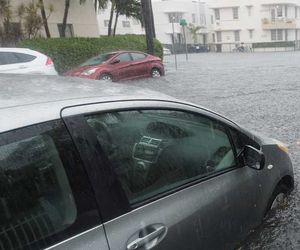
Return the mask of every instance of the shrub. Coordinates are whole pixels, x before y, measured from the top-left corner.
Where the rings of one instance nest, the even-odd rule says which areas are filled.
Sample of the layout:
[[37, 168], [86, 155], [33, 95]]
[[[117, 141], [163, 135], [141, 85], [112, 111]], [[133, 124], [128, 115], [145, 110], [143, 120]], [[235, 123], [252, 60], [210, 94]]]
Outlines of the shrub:
[[257, 43], [253, 43], [253, 48], [271, 48], [288, 47], [294, 47], [295, 45], [293, 41], [285, 41], [281, 42], [265, 42]]
[[[89, 58], [101, 53], [105, 53], [120, 50], [133, 50], [146, 52], [146, 43], [145, 36], [139, 35], [118, 35], [114, 37], [109, 37], [105, 36], [98, 38], [54, 38], [46, 39], [42, 38], [36, 39], [30, 39], [19, 42], [18, 47], [26, 47], [38, 51], [51, 57], [57, 70], [60, 74], [82, 63]], [[163, 57], [163, 51], [162, 46], [159, 41], [155, 40], [155, 54], [161, 58]]]

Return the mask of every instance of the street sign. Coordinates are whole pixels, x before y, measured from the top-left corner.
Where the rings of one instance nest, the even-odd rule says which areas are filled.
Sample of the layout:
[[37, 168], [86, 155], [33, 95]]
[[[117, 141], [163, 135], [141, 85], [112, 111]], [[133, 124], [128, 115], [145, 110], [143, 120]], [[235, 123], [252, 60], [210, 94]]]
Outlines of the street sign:
[[187, 26], [187, 21], [185, 19], [181, 19], [180, 21], [180, 25], [183, 26]]

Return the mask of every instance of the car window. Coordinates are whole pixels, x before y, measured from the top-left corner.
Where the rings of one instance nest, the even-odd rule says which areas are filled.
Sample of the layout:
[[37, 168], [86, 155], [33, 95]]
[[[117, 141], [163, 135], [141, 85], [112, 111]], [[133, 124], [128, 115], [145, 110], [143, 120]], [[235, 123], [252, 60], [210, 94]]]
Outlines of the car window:
[[230, 141], [223, 126], [216, 122], [207, 118], [192, 114], [178, 111], [158, 110], [137, 110], [86, 116], [87, 123], [93, 129], [96, 136], [121, 183], [131, 204], [142, 201], [146, 199], [173, 189], [196, 179], [216, 173], [235, 166], [235, 159]]
[[36, 56], [31, 55], [22, 53], [14, 53], [15, 57], [17, 58], [19, 63], [30, 62], [34, 60], [35, 58], [36, 60]]
[[131, 53], [131, 55], [134, 61], [142, 60], [145, 59], [146, 55], [141, 53]]
[[19, 60], [15, 54], [16, 53], [8, 52], [0, 52], [0, 65], [12, 64], [19, 63]]
[[131, 57], [129, 53], [123, 53], [121, 54], [115, 58], [118, 59], [119, 59], [121, 63], [122, 62], [127, 62], [132, 61]]
[[[81, 198], [81, 192], [87, 193], [85, 184], [86, 178], [83, 172], [78, 173], [80, 166], [80, 162], [76, 161], [77, 158], [69, 144], [64, 144], [68, 141], [71, 142], [65, 134], [58, 138], [58, 131], [56, 125], [49, 130], [48, 129], [42, 133], [37, 132], [41, 128], [31, 127], [11, 132], [0, 136], [0, 249], [21, 249], [28, 247], [31, 249], [38, 249], [46, 247], [58, 241], [69, 237], [74, 234], [86, 229], [88, 223], [82, 222], [78, 228], [77, 218], [82, 218], [83, 213], [92, 209], [90, 206], [95, 207], [88, 196]], [[70, 182], [68, 178], [66, 168], [70, 171], [75, 165], [78, 169], [71, 172], [74, 179]], [[61, 156], [62, 147], [66, 149], [67, 159]], [[64, 145], [58, 144], [60, 139]], [[71, 187], [71, 183], [74, 189], [75, 193]], [[96, 223], [98, 219], [94, 217]]]
[[116, 54], [114, 53], [110, 53], [106, 54], [103, 54], [93, 57], [89, 59], [85, 62], [80, 65], [81, 66], [91, 66], [101, 64], [113, 57]]

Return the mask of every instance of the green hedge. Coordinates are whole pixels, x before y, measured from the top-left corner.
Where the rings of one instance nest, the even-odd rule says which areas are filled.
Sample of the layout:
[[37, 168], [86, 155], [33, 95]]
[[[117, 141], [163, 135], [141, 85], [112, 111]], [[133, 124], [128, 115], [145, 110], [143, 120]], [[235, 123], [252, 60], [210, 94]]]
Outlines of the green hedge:
[[[57, 70], [60, 74], [75, 66], [80, 64], [89, 58], [98, 54], [103, 53], [120, 50], [133, 50], [146, 52], [146, 43], [145, 36], [139, 35], [118, 35], [114, 37], [109, 37], [105, 36], [98, 38], [58, 38], [42, 39], [44, 38], [25, 40], [19, 42], [18, 47], [26, 47], [38, 51], [51, 57]], [[163, 58], [163, 51], [162, 46], [158, 40], [155, 40], [155, 54], [161, 58]]]
[[270, 48], [287, 47], [294, 47], [295, 45], [293, 41], [285, 41], [281, 42], [265, 42], [257, 43], [253, 43], [253, 48]]

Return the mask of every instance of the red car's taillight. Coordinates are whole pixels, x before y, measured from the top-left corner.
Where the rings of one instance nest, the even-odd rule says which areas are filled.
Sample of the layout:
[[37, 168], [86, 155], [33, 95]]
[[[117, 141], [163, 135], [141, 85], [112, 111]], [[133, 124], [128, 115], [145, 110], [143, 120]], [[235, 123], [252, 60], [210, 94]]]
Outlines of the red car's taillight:
[[53, 62], [51, 58], [49, 57], [47, 57], [46, 65], [48, 66], [53, 65]]

